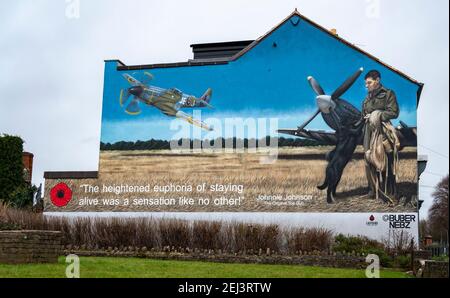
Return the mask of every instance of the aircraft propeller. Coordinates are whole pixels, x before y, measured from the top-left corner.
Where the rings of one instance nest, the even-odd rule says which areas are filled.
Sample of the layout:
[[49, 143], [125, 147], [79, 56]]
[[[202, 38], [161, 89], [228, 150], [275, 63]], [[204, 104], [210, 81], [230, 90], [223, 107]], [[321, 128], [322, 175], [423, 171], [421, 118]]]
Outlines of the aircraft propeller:
[[331, 95], [326, 95], [323, 89], [317, 81], [317, 80], [310, 76], [308, 78], [309, 83], [311, 87], [317, 95], [316, 101], [318, 108], [316, 112], [301, 125], [297, 129], [302, 130], [313, 120], [321, 113], [326, 114], [332, 113], [334, 117], [340, 118], [334, 111], [336, 107], [336, 100], [340, 98], [356, 81], [364, 70], [361, 68], [351, 76], [340, 86]]
[[340, 86], [335, 90], [331, 96], [333, 100], [340, 98], [355, 82], [357, 80], [364, 70], [361, 66], [361, 68], [351, 76]]
[[[130, 104], [128, 104], [126, 108], [126, 112], [130, 114], [138, 114], [142, 111], [139, 107], [139, 98], [145, 90], [145, 85], [146, 87], [153, 78], [153, 75], [148, 72], [144, 72], [139, 79], [138, 83], [128, 88], [121, 91], [120, 102], [122, 108], [126, 104], [131, 96], [133, 96], [133, 99]], [[133, 76], [138, 76], [139, 74], [133, 72]]]

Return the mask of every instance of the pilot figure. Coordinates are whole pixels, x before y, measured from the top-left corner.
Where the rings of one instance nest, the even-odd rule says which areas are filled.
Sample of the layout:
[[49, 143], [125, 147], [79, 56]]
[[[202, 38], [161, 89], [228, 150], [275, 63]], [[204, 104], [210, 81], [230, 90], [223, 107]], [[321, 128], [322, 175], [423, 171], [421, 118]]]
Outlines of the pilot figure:
[[363, 103], [362, 112], [365, 123], [363, 143], [365, 155], [366, 167], [366, 176], [368, 180], [369, 188], [369, 197], [381, 198], [386, 202], [394, 203], [392, 199], [396, 197], [396, 169], [398, 161], [398, 154], [399, 142], [395, 130], [390, 121], [399, 117], [399, 108], [395, 93], [391, 90], [384, 87], [380, 82], [381, 78], [380, 72], [376, 70], [370, 70], [365, 77], [365, 83], [368, 93]]

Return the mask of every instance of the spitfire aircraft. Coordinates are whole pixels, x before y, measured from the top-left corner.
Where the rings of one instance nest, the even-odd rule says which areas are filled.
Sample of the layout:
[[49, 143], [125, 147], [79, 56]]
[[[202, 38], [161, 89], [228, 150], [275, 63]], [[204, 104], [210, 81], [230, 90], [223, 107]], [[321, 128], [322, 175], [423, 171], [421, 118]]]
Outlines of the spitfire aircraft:
[[[176, 117], [185, 121], [191, 124], [212, 132], [213, 129], [205, 123], [194, 118], [188, 114], [181, 111], [182, 108], [202, 108], [206, 107], [211, 108], [210, 102], [213, 90], [209, 89], [199, 98], [186, 94], [175, 88], [165, 89], [147, 84], [146, 82], [141, 82], [128, 74], [124, 74], [123, 76], [128, 82], [132, 86], [127, 89], [122, 89], [120, 95], [120, 104], [123, 108], [127, 103], [130, 97], [133, 96], [132, 100], [125, 108], [125, 112], [132, 115], [137, 115], [141, 113], [141, 109], [139, 105], [142, 103], [147, 105], [156, 107], [158, 109], [164, 114], [170, 117]], [[151, 80], [154, 77], [149, 73], [145, 71], [144, 75]]]
[[[318, 141], [324, 144], [337, 145], [337, 136], [335, 132], [327, 131], [314, 131], [305, 129], [306, 126], [320, 114], [327, 125], [335, 131], [338, 131], [340, 127], [352, 125], [356, 126], [361, 119], [362, 114], [359, 110], [346, 100], [340, 98], [356, 81], [363, 71], [361, 67], [358, 71], [351, 76], [339, 87], [330, 95], [326, 95], [324, 91], [317, 81], [312, 76], [308, 77], [309, 84], [317, 95], [316, 100], [318, 108], [314, 114], [296, 129], [281, 129], [277, 131], [281, 133]], [[400, 124], [396, 129], [397, 134], [400, 141], [400, 147], [403, 148], [408, 146], [417, 147], [417, 132], [416, 127], [410, 127], [400, 120]], [[363, 139], [362, 134], [358, 140], [358, 144], [362, 145]]]

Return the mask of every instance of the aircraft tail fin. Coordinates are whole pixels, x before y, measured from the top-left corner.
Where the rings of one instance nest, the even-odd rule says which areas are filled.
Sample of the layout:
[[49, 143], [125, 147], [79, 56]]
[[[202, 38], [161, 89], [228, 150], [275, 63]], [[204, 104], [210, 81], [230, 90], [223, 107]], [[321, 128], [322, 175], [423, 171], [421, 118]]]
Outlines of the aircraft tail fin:
[[212, 90], [210, 87], [202, 96], [200, 99], [209, 104], [212, 96]]
[[210, 104], [211, 99], [212, 95], [212, 89], [210, 88], [199, 98], [200, 106], [201, 107], [206, 107], [213, 108]]

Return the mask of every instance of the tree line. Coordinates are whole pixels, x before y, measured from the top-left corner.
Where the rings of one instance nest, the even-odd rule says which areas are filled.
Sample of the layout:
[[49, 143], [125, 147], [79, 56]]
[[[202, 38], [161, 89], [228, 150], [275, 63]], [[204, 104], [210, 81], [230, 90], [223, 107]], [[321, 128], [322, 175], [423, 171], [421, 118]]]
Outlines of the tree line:
[[299, 138], [269, 137], [259, 139], [249, 139], [245, 138], [243, 139], [234, 137], [232, 138], [220, 138], [212, 140], [186, 139], [182, 139], [170, 141], [164, 140], [157, 140], [153, 139], [145, 141], [139, 141], [133, 142], [121, 141], [113, 143], [100, 143], [100, 150], [105, 151], [117, 151], [140, 150], [166, 150], [171, 149], [171, 142], [175, 142], [180, 146], [183, 144], [189, 144], [189, 148], [202, 148], [213, 147], [217, 144], [223, 148], [249, 148], [268, 147], [272, 144], [277, 144], [277, 147], [301, 147], [320, 146], [325, 144], [318, 141]]

